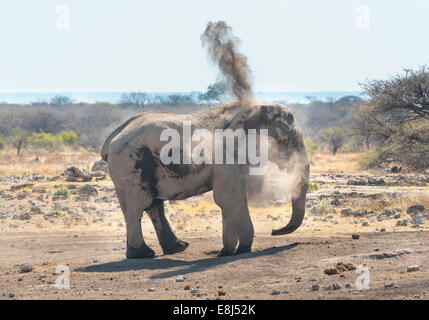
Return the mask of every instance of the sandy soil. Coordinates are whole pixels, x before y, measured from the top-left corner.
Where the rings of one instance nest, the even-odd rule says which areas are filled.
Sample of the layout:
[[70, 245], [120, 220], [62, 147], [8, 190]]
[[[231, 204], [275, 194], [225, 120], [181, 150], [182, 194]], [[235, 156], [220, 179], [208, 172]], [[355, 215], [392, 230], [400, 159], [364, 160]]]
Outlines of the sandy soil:
[[[167, 204], [167, 215], [179, 237], [189, 242], [190, 246], [185, 252], [168, 256], [163, 256], [148, 217], [142, 221], [146, 242], [159, 254], [153, 259], [125, 260], [125, 228], [120, 210], [110, 181], [83, 183], [32, 181], [32, 185], [12, 190], [11, 186], [18, 186], [29, 182], [8, 180], [0, 183], [0, 299], [286, 299], [429, 299], [429, 224], [426, 219], [419, 225], [397, 226], [398, 217], [379, 221], [375, 218], [383, 208], [403, 207], [421, 199], [429, 199], [428, 186], [405, 186], [397, 184], [380, 186], [348, 185], [350, 178], [362, 179], [366, 177], [333, 175], [313, 175], [311, 180], [319, 182], [320, 189], [309, 194], [308, 212], [303, 226], [290, 236], [270, 237], [271, 229], [285, 224], [290, 216], [290, 204], [281, 202], [265, 207], [252, 207], [251, 212], [256, 234], [252, 253], [219, 259], [216, 255], [221, 246], [221, 223], [220, 212], [211, 199], [211, 194]], [[334, 268], [338, 262], [369, 267], [369, 289], [358, 289], [356, 282], [360, 274], [353, 270], [327, 275], [324, 270]], [[338, 203], [325, 214], [310, 214], [312, 204], [324, 199], [338, 199]], [[70, 271], [70, 289], [57, 289], [56, 282], [59, 276], [56, 272], [57, 266], [68, 266]], [[52, 199], [54, 193], [62, 185], [71, 190], [68, 198]], [[82, 199], [82, 185], [90, 185], [98, 190], [86, 199]], [[351, 208], [360, 212], [366, 206], [369, 212], [355, 216], [341, 214], [342, 209]], [[20, 263], [30, 261], [34, 269], [26, 273], [20, 272]], [[418, 271], [407, 271], [410, 265], [418, 265]], [[352, 239], [352, 234], [359, 234], [359, 239]], [[409, 216], [402, 210], [401, 219]]]

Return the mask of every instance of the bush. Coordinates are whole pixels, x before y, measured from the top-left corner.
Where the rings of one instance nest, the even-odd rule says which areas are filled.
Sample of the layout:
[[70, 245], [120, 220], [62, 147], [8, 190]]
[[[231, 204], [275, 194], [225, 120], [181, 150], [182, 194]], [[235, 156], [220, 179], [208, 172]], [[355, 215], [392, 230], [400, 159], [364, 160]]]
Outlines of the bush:
[[63, 186], [62, 186], [56, 190], [54, 194], [54, 196], [65, 196], [63, 197], [68, 198], [70, 193], [69, 194], [69, 190]]
[[5, 145], [4, 140], [1, 136], [0, 138], [0, 150], [4, 148], [4, 143]]
[[50, 133], [38, 132], [40, 133], [32, 133], [28, 140], [28, 143], [33, 146], [37, 148], [52, 148], [58, 145], [60, 141], [58, 137]]
[[325, 198], [321, 200], [318, 206], [319, 212], [321, 214], [325, 214], [329, 212], [332, 208], [332, 207], [329, 200]]
[[390, 161], [391, 159], [390, 160], [391, 153], [388, 147], [383, 147], [366, 153], [362, 155], [358, 161], [361, 166], [367, 169], [372, 169], [381, 167], [383, 163], [386, 163]]
[[308, 189], [309, 193], [310, 192], [314, 190], [318, 190], [319, 189], [319, 185], [317, 183], [309, 182]]
[[59, 135], [59, 139], [61, 142], [62, 143], [66, 145], [75, 146], [78, 144], [78, 137], [77, 133], [72, 130], [68, 131], [62, 131]]
[[318, 145], [310, 138], [306, 138], [304, 141], [305, 148], [310, 159], [311, 161], [318, 150]]

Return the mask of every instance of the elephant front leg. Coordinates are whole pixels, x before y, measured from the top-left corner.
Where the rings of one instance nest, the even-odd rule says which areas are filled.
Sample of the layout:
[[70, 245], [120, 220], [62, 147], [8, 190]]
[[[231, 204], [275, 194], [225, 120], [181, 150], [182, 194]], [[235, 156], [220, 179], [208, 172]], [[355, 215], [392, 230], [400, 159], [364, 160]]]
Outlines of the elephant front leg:
[[164, 201], [158, 199], [154, 200], [151, 206], [147, 211], [155, 229], [159, 242], [164, 254], [172, 254], [177, 253], [183, 251], [188, 247], [188, 243], [177, 238], [174, 233], [168, 221], [165, 216], [164, 209]]
[[217, 166], [214, 172], [214, 180], [213, 193], [216, 204], [220, 206], [222, 210], [223, 228], [223, 247], [219, 255], [221, 256], [226, 255], [238, 254], [250, 252], [253, 241], [254, 231], [253, 225], [250, 218], [247, 201], [247, 175], [246, 168], [241, 166], [227, 165]]

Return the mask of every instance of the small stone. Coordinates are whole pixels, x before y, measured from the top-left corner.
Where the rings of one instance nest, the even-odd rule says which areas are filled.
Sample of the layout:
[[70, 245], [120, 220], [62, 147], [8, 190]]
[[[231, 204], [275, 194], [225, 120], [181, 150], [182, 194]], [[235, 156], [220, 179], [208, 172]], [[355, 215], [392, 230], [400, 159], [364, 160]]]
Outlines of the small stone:
[[276, 289], [274, 289], [273, 291], [272, 289], [271, 295], [278, 295], [282, 292]]
[[359, 234], [352, 234], [352, 239], [356, 240], [359, 239], [360, 235], [359, 237]]
[[149, 292], [153, 292], [157, 290], [156, 289], [152, 287], [148, 289]]
[[408, 218], [403, 218], [405, 219], [398, 219], [396, 225], [397, 226], [407, 226], [408, 224], [408, 220], [409, 222]]
[[33, 267], [31, 263], [29, 262], [25, 262], [21, 264], [20, 265], [20, 272], [23, 273], [31, 272], [33, 269]]
[[352, 286], [350, 283], [346, 283], [348, 284], [345, 284], [345, 288], [349, 289], [353, 287]]
[[407, 272], [415, 272], [420, 270], [420, 266], [418, 265], [411, 265], [407, 267]]
[[365, 227], [369, 226], [369, 223], [366, 221], [365, 220], [362, 224], [363, 227]]
[[191, 288], [192, 287], [188, 284], [187, 284], [184, 286], [184, 290], [190, 290]]
[[320, 287], [320, 285], [318, 284], [314, 285], [313, 285], [311, 289], [311, 291], [319, 291]]
[[182, 274], [180, 277], [179, 275], [176, 279], [176, 282], [184, 282], [185, 280], [185, 278]]
[[335, 268], [327, 268], [329, 269], [325, 269], [324, 272], [325, 274], [329, 275], [333, 275], [338, 274], [338, 270]]
[[332, 289], [335, 290], [340, 290], [341, 289], [341, 285], [336, 282], [335, 281], [332, 285]]
[[384, 228], [380, 229], [380, 232], [386, 232], [386, 230], [387, 229]]
[[226, 295], [226, 291], [224, 290], [218, 290], [218, 296], [225, 296]]
[[384, 286], [386, 288], [393, 288], [395, 285], [395, 283], [385, 283]]
[[9, 298], [14, 298], [15, 295], [13, 293], [9, 293]]

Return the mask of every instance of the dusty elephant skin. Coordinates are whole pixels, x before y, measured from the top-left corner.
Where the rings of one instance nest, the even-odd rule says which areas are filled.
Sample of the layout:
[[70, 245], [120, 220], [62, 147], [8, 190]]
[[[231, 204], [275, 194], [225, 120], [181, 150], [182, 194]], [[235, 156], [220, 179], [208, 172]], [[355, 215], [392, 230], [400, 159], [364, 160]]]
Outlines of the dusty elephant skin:
[[189, 244], [176, 237], [164, 213], [164, 201], [183, 199], [213, 190], [214, 201], [222, 209], [223, 245], [220, 255], [229, 255], [250, 252], [254, 235], [254, 231], [248, 208], [248, 186], [252, 183], [249, 174], [249, 165], [229, 164], [172, 164], [166, 165], [161, 162], [160, 153], [166, 142], [160, 141], [161, 131], [170, 128], [175, 129], [181, 134], [184, 121], [190, 121], [193, 129], [207, 129], [210, 133], [217, 129], [257, 129], [267, 129], [269, 137], [276, 142], [275, 158], [269, 159], [286, 171], [290, 161], [299, 162], [299, 178], [296, 182], [297, 193], [292, 196], [293, 213], [290, 222], [284, 227], [278, 230], [273, 230], [272, 235], [281, 235], [291, 233], [301, 225], [305, 212], [305, 205], [309, 174], [309, 164], [305, 150], [302, 135], [291, 111], [282, 104], [254, 105], [246, 108], [234, 103], [209, 109], [193, 114], [179, 114], [152, 111], [143, 113], [128, 120], [114, 131], [106, 140], [101, 151], [101, 156], [108, 164], [108, 168], [117, 193], [118, 199], [126, 221], [127, 237], [127, 258], [149, 258], [154, 256], [154, 251], [148, 247], [143, 238], [141, 226], [141, 218], [144, 211], [148, 213], [154, 227], [164, 254], [172, 254], [185, 250]]

